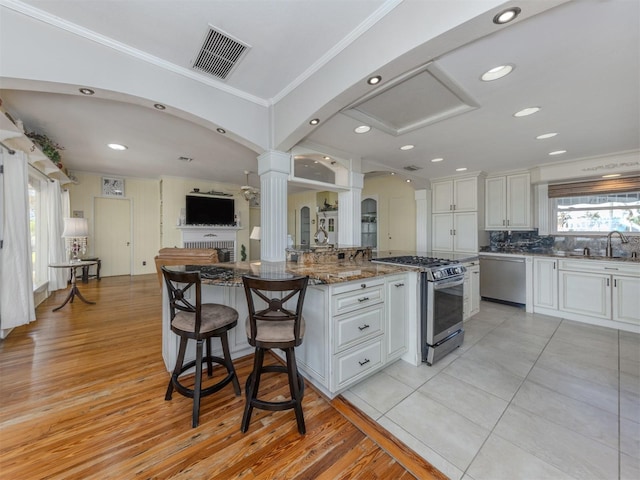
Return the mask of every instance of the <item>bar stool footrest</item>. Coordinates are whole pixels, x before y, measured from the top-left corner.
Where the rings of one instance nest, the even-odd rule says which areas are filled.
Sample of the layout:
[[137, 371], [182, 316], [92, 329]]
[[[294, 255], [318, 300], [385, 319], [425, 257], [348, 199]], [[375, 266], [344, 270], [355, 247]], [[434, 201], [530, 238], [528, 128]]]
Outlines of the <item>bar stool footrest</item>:
[[[202, 358], [202, 363], [203, 365], [210, 361], [224, 367], [228, 372], [227, 376], [216, 383], [206, 388], [201, 389], [200, 397], [204, 397], [220, 390], [234, 380], [235, 372], [231, 371], [226, 364], [223, 358], [215, 356], [207, 356]], [[177, 377], [172, 375], [172, 382], [175, 390], [182, 395], [190, 398], [194, 398], [194, 390], [181, 384], [178, 376], [197, 365], [195, 360], [194, 360], [183, 365]]]

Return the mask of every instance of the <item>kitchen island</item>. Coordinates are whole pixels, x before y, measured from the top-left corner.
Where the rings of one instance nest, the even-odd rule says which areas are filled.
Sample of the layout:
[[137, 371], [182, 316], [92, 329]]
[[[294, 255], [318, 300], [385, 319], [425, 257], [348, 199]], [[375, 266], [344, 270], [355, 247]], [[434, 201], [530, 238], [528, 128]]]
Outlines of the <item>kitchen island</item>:
[[[303, 312], [306, 324], [306, 331], [303, 344], [295, 349], [299, 370], [312, 384], [330, 398], [400, 358], [414, 365], [420, 364], [418, 313], [418, 276], [415, 270], [404, 267], [375, 264], [368, 261], [348, 261], [334, 264], [303, 264], [292, 262], [273, 263], [263, 262], [176, 266], [171, 269], [200, 270], [202, 278], [202, 301], [231, 306], [239, 312], [238, 326], [231, 331], [229, 339], [232, 357], [236, 358], [254, 353], [247, 341], [244, 320], [247, 316], [246, 298], [242, 284], [242, 276], [247, 274], [270, 278], [305, 275], [310, 277]], [[163, 356], [168, 372], [173, 369], [178, 349], [178, 338], [170, 329], [169, 309], [166, 291], [163, 291]], [[186, 357], [195, 357], [194, 351], [188, 349]]]

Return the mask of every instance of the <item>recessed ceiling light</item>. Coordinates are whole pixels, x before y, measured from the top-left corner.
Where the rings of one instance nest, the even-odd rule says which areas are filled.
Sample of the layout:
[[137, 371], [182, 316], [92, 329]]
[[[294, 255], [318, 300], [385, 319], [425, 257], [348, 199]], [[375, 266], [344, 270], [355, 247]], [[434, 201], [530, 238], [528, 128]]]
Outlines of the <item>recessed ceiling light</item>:
[[323, 159], [325, 160], [329, 160], [332, 159], [328, 156], [324, 156]]
[[314, 164], [318, 164], [319, 162], [320, 161], [314, 160]]
[[496, 80], [503, 77], [507, 75], [513, 71], [513, 65], [500, 65], [502, 66], [495, 67], [489, 70], [482, 75], [481, 79], [486, 82]]
[[613, 178], [621, 176], [621, 174], [606, 174], [608, 175], [603, 175], [602, 178]]
[[407, 179], [406, 182], [407, 183], [411, 183], [411, 179]]
[[434, 163], [440, 162], [444, 160], [443, 158], [435, 158], [430, 161]]
[[375, 85], [379, 83], [381, 81], [382, 77], [378, 75], [379, 76], [374, 76], [369, 78], [366, 82], [370, 85]]
[[409, 144], [407, 145], [401, 146], [400, 149], [401, 150], [405, 151], [410, 150], [414, 148], [414, 145]]
[[360, 134], [369, 132], [371, 129], [371, 127], [367, 125], [363, 125], [356, 127], [354, 130], [354, 132]]
[[528, 107], [526, 108], [521, 110], [513, 114], [515, 115], [512, 116], [518, 117], [522, 117], [530, 115], [536, 113], [540, 111], [540, 107]]
[[216, 129], [217, 132], [221, 134], [226, 134], [226, 130], [220, 127]]
[[566, 150], [558, 150], [556, 151], [551, 152], [548, 154], [552, 156], [559, 155], [563, 154], [567, 152]]
[[95, 93], [95, 91], [91, 89], [87, 88], [81, 88], [79, 89], [80, 93], [81, 93], [85, 95], [94, 95]]
[[558, 135], [558, 133], [552, 132], [553, 133], [548, 133], [539, 135], [535, 138], [540, 140], [542, 139], [546, 139], [554, 137]]
[[521, 13], [521, 9], [518, 7], [513, 7], [508, 9], [501, 12], [494, 16], [493, 21], [496, 24], [500, 25], [505, 24], [513, 20]]
[[110, 143], [106, 145], [108, 146], [108, 147], [114, 150], [122, 151], [127, 149], [128, 147], [124, 145], [115, 143]]
[[320, 120], [317, 118], [313, 118], [315, 119], [310, 120], [309, 124], [312, 125], [316, 125], [320, 123]]
[[154, 103], [154, 108], [158, 109], [159, 110], [165, 110], [166, 108], [166, 106], [162, 104], [156, 103], [155, 105]]
[[395, 172], [390, 172], [390, 173], [392, 176], [395, 175]]
[[465, 167], [459, 167], [461, 168], [456, 168], [456, 171], [459, 172], [465, 171], [468, 169]]

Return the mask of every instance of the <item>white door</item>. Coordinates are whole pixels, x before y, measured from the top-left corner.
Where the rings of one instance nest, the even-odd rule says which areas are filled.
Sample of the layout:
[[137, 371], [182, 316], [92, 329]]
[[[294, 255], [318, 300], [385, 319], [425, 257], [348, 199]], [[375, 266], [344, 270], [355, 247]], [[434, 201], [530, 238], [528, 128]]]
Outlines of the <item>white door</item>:
[[453, 250], [453, 214], [434, 214], [432, 217], [432, 249], [435, 251], [449, 251]]
[[528, 172], [524, 174], [512, 175], [507, 177], [506, 194], [507, 201], [506, 203], [508, 227], [522, 229], [531, 227], [531, 206], [530, 199], [531, 195], [530, 176]]
[[533, 289], [534, 295], [534, 306], [552, 309], [558, 309], [558, 278], [557, 263], [555, 259], [541, 258], [535, 258], [533, 263], [534, 267], [533, 278], [534, 285]]
[[506, 220], [505, 177], [496, 177], [486, 179], [485, 184], [485, 229], [490, 230], [504, 230], [506, 225]]
[[640, 325], [640, 278], [616, 276], [613, 276], [613, 320], [620, 321]]
[[453, 250], [459, 252], [470, 252], [474, 253], [478, 251], [478, 231], [477, 212], [470, 212], [466, 213], [455, 213], [453, 216]]
[[406, 251], [415, 249], [415, 219], [412, 219], [413, 223], [408, 231], [408, 220], [405, 212], [413, 211], [413, 201], [405, 198], [390, 198], [389, 203], [389, 232], [388, 236], [389, 240], [388, 247], [389, 250], [402, 250]]
[[611, 276], [607, 275], [586, 273], [569, 271], [559, 271], [559, 310], [606, 319], [611, 319]]
[[101, 259], [101, 276], [131, 275], [131, 222], [130, 201], [126, 199], [116, 199], [97, 197], [95, 201], [94, 212], [95, 217], [94, 224], [94, 233], [95, 255]]

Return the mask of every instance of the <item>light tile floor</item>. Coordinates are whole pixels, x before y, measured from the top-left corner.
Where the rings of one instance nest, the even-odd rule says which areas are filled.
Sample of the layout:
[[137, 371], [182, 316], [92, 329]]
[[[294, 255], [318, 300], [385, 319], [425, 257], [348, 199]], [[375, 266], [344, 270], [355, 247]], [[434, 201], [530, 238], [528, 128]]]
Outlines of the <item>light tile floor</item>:
[[572, 479], [640, 479], [640, 335], [537, 314], [528, 314], [520, 308], [482, 301], [480, 313], [465, 323], [465, 341], [463, 346], [431, 367], [424, 364], [416, 367], [399, 360], [342, 395], [453, 480]]

